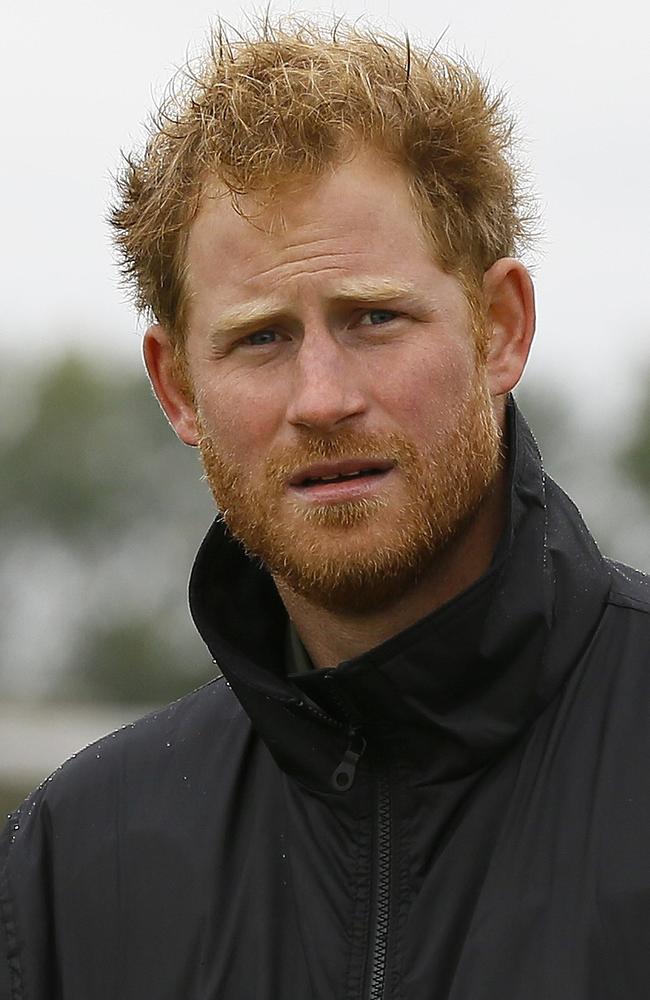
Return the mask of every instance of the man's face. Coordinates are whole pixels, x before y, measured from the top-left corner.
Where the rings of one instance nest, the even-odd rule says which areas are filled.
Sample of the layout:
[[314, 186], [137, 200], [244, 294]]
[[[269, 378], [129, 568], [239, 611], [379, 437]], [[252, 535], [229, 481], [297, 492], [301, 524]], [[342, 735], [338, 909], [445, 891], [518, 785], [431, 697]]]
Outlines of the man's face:
[[244, 218], [218, 193], [205, 199], [190, 235], [187, 255], [189, 299], [186, 351], [188, 372], [194, 393], [205, 469], [217, 503], [229, 527], [283, 584], [324, 607], [367, 610], [399, 596], [427, 570], [436, 556], [476, 513], [498, 468], [499, 435], [483, 367], [477, 361], [470, 311], [458, 279], [443, 272], [431, 257], [401, 172], [369, 151], [314, 182], [284, 196], [273, 210], [257, 212], [253, 197], [243, 199]]

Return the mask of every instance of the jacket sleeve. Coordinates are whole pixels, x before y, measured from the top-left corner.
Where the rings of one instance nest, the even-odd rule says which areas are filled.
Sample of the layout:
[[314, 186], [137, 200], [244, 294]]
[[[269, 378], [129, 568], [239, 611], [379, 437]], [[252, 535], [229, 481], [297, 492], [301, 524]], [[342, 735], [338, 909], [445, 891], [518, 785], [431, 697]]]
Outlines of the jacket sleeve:
[[41, 788], [27, 798], [21, 807], [10, 816], [0, 838], [0, 1000], [50, 1000], [57, 995], [57, 978], [54, 960], [54, 939], [49, 873], [48, 814], [44, 794]]
[[7, 941], [4, 923], [4, 919], [0, 923], [0, 1000], [11, 1000], [11, 986]]

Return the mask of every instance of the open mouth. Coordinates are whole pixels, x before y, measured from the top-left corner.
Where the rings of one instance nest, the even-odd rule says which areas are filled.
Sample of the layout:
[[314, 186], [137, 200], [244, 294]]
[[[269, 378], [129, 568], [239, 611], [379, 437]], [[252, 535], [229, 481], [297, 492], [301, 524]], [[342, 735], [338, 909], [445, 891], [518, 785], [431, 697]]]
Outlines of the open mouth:
[[301, 492], [323, 495], [329, 491], [333, 493], [338, 490], [342, 492], [372, 489], [375, 482], [388, 474], [394, 466], [392, 462], [381, 460], [355, 459], [321, 463], [302, 469], [291, 478], [289, 486]]
[[368, 468], [346, 473], [339, 473], [331, 475], [325, 475], [314, 477], [307, 477], [298, 484], [301, 487], [306, 488], [326, 483], [335, 483], [348, 481], [365, 477], [370, 477], [382, 475], [386, 470], [375, 468]]

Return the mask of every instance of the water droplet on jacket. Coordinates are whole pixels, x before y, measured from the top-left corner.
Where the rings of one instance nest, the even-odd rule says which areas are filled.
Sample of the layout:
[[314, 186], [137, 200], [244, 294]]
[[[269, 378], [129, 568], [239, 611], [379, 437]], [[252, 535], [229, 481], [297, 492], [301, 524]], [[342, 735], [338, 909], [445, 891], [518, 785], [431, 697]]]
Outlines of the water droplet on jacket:
[[166, 742], [166, 747], [169, 748], [171, 747], [171, 743], [169, 742], [170, 741]]

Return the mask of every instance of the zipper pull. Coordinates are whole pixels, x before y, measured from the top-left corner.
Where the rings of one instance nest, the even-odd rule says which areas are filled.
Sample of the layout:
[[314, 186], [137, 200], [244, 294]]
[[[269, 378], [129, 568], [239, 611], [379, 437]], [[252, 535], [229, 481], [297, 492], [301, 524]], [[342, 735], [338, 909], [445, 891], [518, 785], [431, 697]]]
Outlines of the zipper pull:
[[350, 740], [342, 760], [333, 773], [331, 779], [331, 784], [335, 791], [341, 792], [346, 791], [352, 786], [355, 778], [357, 765], [366, 748], [366, 739], [355, 730], [350, 730]]

